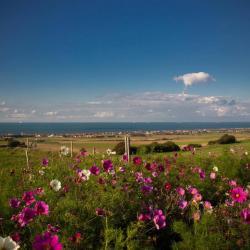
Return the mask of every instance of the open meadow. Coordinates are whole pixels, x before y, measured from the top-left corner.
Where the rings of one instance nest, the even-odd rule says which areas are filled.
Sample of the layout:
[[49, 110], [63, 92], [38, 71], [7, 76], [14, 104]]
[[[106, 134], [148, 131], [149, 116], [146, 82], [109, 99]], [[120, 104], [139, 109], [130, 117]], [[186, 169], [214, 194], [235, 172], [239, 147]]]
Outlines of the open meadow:
[[[16, 244], [12, 249], [48, 249], [130, 249], [250, 249], [250, 198], [250, 142], [248, 134], [237, 134], [238, 143], [223, 145], [207, 145], [208, 140], [218, 139], [220, 133], [209, 135], [178, 136], [174, 135], [169, 139], [182, 146], [191, 143], [202, 143], [203, 147], [185, 151], [131, 155], [130, 163], [127, 159], [127, 155], [113, 155], [106, 152], [107, 148], [112, 148], [123, 138], [99, 140], [101, 139], [43, 138], [35, 148], [7, 148], [4, 141], [1, 142], [0, 155], [0, 234], [13, 237], [10, 244]], [[149, 138], [132, 138], [132, 145], [148, 144], [157, 141], [164, 143], [164, 139], [157, 137]], [[70, 157], [69, 147], [72, 140], [74, 141], [74, 155]], [[96, 147], [97, 152], [92, 154], [92, 147]], [[61, 145], [67, 146], [59, 152]]]

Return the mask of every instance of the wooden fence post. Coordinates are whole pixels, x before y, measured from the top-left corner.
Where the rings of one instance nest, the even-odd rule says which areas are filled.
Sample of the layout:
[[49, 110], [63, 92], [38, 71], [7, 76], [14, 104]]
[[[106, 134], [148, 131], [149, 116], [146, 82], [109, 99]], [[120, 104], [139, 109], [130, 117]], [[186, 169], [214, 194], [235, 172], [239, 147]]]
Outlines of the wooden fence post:
[[73, 155], [73, 141], [71, 141], [71, 158]]

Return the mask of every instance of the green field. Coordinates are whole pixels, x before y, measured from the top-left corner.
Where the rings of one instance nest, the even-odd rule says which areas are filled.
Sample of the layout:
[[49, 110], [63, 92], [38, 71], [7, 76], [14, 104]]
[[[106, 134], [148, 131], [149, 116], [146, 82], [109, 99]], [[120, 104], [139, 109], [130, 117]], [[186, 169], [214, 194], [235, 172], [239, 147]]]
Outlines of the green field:
[[[88, 140], [57, 138], [44, 139], [37, 147], [29, 148], [26, 156], [26, 148], [0, 148], [0, 235], [6, 237], [17, 233], [20, 237], [19, 244], [22, 249], [31, 249], [36, 235], [40, 235], [47, 231], [48, 224], [58, 227], [58, 232], [51, 234], [57, 234], [64, 249], [192, 249], [250, 249], [250, 231], [249, 218], [242, 218], [241, 211], [248, 208], [250, 203], [249, 196], [242, 202], [237, 202], [232, 206], [224, 205], [231, 199], [230, 190], [236, 187], [228, 185], [230, 180], [235, 180], [237, 187], [242, 187], [245, 191], [250, 183], [250, 171], [247, 167], [250, 162], [250, 143], [248, 135], [241, 135], [239, 143], [228, 145], [206, 145], [193, 152], [164, 153], [141, 155], [143, 162], [136, 165], [133, 161], [133, 156], [130, 163], [122, 161], [121, 156], [108, 156], [105, 152], [107, 148], [112, 148], [120, 139], [99, 141], [95, 139]], [[27, 225], [21, 226], [19, 216], [25, 207], [34, 208], [34, 204], [38, 201], [44, 201], [49, 207], [49, 214], [36, 216], [28, 221]], [[206, 144], [210, 140], [216, 139], [220, 136], [217, 134], [210, 136], [172, 137], [180, 145], [184, 145], [190, 142]], [[61, 144], [69, 146], [71, 140], [74, 140], [74, 157], [58, 155]], [[89, 169], [94, 165], [98, 166], [100, 171], [98, 175], [91, 174], [86, 180], [84, 176], [79, 177], [79, 170]], [[36, 201], [31, 204], [24, 204], [23, 192], [33, 191]], [[132, 145], [138, 145], [155, 142], [157, 138], [137, 138], [132, 140]], [[50, 183], [54, 179], [61, 181], [61, 188], [58, 192], [51, 188]], [[17, 208], [10, 208], [9, 200], [15, 197], [21, 201], [21, 205]], [[202, 198], [198, 202], [190, 192], [190, 186], [195, 187]], [[80, 156], [77, 152], [82, 146], [90, 151], [89, 156]], [[112, 164], [111, 170], [105, 171], [102, 160], [111, 160]], [[167, 224], [161, 225], [156, 214], [160, 209], [166, 217], [160, 217]], [[175, 190], [182, 186], [185, 190], [185, 196], [179, 197]], [[215, 179], [211, 179], [210, 174], [215, 166], [219, 168]], [[184, 198], [188, 205], [185, 209], [180, 209], [179, 203]], [[210, 201], [212, 209], [204, 208], [205, 201]], [[41, 162], [44, 158], [48, 159], [48, 166], [43, 167]], [[145, 220], [139, 219], [142, 214], [146, 214], [151, 218]], [[101, 153], [91, 154], [93, 146]], [[42, 188], [44, 193], [36, 193], [37, 188]], [[74, 238], [76, 233], [81, 233], [79, 239]], [[141, 173], [143, 177], [141, 181], [137, 173]], [[204, 171], [205, 177], [198, 176]], [[19, 219], [13, 220], [15, 214]]]

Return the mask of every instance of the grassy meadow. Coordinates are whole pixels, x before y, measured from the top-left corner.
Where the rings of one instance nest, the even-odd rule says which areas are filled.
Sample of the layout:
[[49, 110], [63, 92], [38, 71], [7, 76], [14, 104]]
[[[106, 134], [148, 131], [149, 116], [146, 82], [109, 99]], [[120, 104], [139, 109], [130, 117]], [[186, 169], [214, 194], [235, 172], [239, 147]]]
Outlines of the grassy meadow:
[[[215, 133], [208, 135], [173, 135], [167, 140], [173, 140], [178, 144], [199, 143], [204, 146], [195, 150], [131, 156], [131, 161], [127, 162], [126, 156], [108, 155], [105, 149], [114, 147], [122, 138], [102, 139], [42, 138], [35, 148], [30, 148], [26, 155], [26, 148], [11, 148], [0, 147], [0, 235], [4, 237], [10, 236], [23, 249], [127, 249], [131, 250], [144, 249], [250, 249], [250, 139], [249, 134], [236, 134], [239, 143], [224, 145], [207, 145], [207, 142], [218, 138], [221, 134]], [[166, 138], [155, 136], [146, 138], [132, 138], [132, 145], [148, 144], [155, 141], [164, 142]], [[58, 153], [62, 144], [68, 147], [73, 139], [74, 154], [71, 158], [67, 152]], [[93, 147], [96, 147], [97, 154], [92, 154]], [[89, 153], [78, 151], [84, 147]], [[6, 145], [2, 140], [1, 145]]]

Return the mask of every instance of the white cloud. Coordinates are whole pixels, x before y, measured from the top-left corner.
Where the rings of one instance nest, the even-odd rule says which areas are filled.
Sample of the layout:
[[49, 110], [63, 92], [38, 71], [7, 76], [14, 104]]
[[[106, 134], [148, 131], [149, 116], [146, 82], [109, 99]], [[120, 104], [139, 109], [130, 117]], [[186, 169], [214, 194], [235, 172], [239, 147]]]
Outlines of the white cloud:
[[48, 111], [50, 112], [45, 112], [44, 115], [47, 116], [55, 116], [59, 113], [56, 111]]
[[9, 108], [7, 107], [0, 107], [0, 112], [5, 112], [9, 111]]
[[28, 115], [24, 113], [14, 113], [12, 114], [8, 114], [7, 116], [12, 119], [23, 119], [28, 118]]
[[109, 118], [114, 116], [114, 113], [112, 112], [98, 112], [94, 114], [94, 117], [99, 118]]
[[36, 110], [32, 110], [31, 113], [31, 114], [35, 114], [36, 112]]
[[1, 106], [3, 106], [7, 103], [4, 101], [3, 101], [0, 103]]
[[186, 88], [187, 87], [193, 85], [193, 84], [206, 82], [210, 80], [215, 81], [215, 79], [209, 74], [205, 72], [198, 72], [196, 73], [188, 73], [183, 75], [177, 76], [173, 78], [176, 81], [182, 81]]

